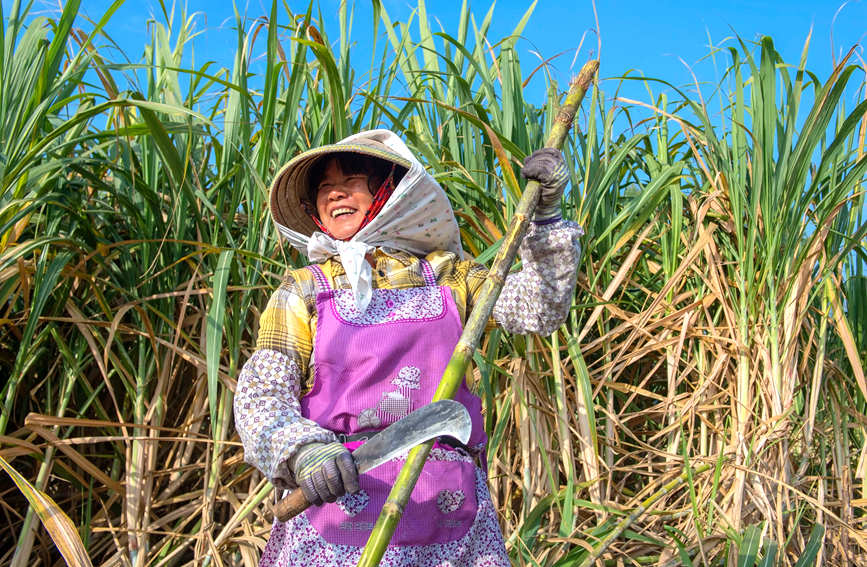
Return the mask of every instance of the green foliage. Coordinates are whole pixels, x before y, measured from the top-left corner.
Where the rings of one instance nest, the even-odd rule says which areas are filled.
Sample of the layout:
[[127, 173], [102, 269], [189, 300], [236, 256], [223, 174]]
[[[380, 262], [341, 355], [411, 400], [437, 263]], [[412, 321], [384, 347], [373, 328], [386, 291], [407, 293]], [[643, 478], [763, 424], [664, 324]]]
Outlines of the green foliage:
[[[375, 20], [353, 30], [351, 6], [341, 5], [337, 29], [326, 30], [315, 2], [297, 13], [273, 1], [265, 18], [237, 24], [237, 48], [233, 62], [190, 63], [196, 19], [183, 15], [177, 28], [153, 21], [143, 67], [110, 61], [98, 40], [110, 31], [112, 10], [85, 30], [72, 1], [55, 18], [33, 17], [16, 1], [4, 18], [0, 48], [0, 366], [0, 455], [37, 490], [50, 496], [73, 520], [94, 564], [255, 563], [269, 525], [267, 481], [245, 464], [230, 419], [235, 376], [254, 348], [258, 314], [284, 271], [305, 262], [296, 252], [281, 247], [268, 214], [267, 187], [275, 170], [300, 151], [362, 129], [381, 126], [399, 132], [446, 189], [457, 211], [465, 249], [483, 263], [491, 260], [520, 196], [519, 160], [544, 142], [564, 90], [544, 65], [535, 75], [519, 57], [517, 40], [532, 18], [533, 4], [506, 38], [489, 38], [494, 6], [478, 21], [464, 2], [456, 30], [436, 29], [423, 1], [408, 22], [394, 22], [381, 2], [374, 1]], [[825, 79], [805, 69], [807, 46], [797, 67], [784, 63], [770, 38], [727, 48], [728, 71], [710, 100], [669, 87], [642, 104], [611, 99], [607, 81], [587, 94], [583, 111], [564, 148], [573, 178], [563, 213], [584, 225], [583, 260], [570, 318], [553, 337], [518, 337], [491, 331], [474, 356], [477, 388], [485, 402], [490, 484], [514, 564], [577, 565], [587, 561], [678, 564], [806, 565], [864, 551], [857, 502], [863, 502], [867, 340], [864, 112], [864, 72], [847, 58]], [[19, 489], [3, 483], [0, 564], [20, 566], [59, 558]], [[353, 34], [374, 34], [370, 62], [361, 61], [351, 47]], [[531, 74], [547, 87], [544, 101], [528, 101], [523, 89]]]

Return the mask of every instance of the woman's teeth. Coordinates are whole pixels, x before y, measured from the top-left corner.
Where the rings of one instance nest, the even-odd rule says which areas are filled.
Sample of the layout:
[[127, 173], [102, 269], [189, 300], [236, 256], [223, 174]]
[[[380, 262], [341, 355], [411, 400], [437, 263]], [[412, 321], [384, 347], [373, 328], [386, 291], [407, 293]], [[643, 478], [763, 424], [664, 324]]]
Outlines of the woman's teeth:
[[355, 212], [355, 210], [350, 208], [338, 208], [340, 209], [335, 209], [331, 214], [332, 218], [335, 218], [341, 215], [346, 214], [351, 214]]

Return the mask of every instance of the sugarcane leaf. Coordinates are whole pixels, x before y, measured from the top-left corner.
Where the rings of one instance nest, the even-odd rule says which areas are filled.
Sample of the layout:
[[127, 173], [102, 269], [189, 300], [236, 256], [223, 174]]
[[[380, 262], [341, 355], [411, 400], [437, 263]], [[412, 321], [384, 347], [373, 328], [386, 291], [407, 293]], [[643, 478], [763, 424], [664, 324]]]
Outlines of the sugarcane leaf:
[[694, 563], [692, 561], [687, 550], [681, 540], [675, 540], [678, 552], [678, 555], [683, 566], [688, 567], [693, 567]]
[[343, 85], [334, 55], [329, 47], [325, 45], [319, 31], [312, 25], [308, 25], [307, 29], [308, 39], [294, 38], [298, 42], [308, 47], [312, 50], [320, 64], [320, 68], [323, 72], [325, 81], [328, 87], [327, 92], [331, 107], [330, 124], [335, 142], [348, 135], [347, 129], [346, 102], [343, 91]]
[[79, 534], [71, 520], [49, 496], [35, 487], [0, 455], [0, 466], [12, 479], [15, 484], [28, 501], [40, 520], [67, 564], [73, 567], [93, 567]]
[[10, 415], [12, 402], [26, 362], [33, 354], [30, 347], [33, 336], [48, 301], [55, 292], [57, 283], [62, 271], [72, 258], [72, 254], [65, 251], [52, 257], [48, 247], [42, 248], [42, 252], [38, 261], [34, 281], [34, 295], [29, 311], [26, 325], [19, 341], [19, 345], [11, 377], [4, 386], [5, 399], [0, 414], [0, 434], [3, 434]]
[[55, 80], [61, 65], [69, 34], [82, 0], [70, 0], [64, 3], [63, 10], [59, 19], [45, 59], [45, 63], [37, 90], [34, 94], [36, 98], [42, 98], [46, 93], [47, 85]]
[[816, 523], [813, 527], [803, 553], [796, 563], [794, 567], [810, 567], [815, 564], [816, 558], [823, 544], [825, 529], [823, 525]]
[[[517, 536], [521, 543], [522, 550], [529, 550], [535, 548], [535, 540], [538, 536], [539, 529], [541, 528], [542, 520], [554, 504], [556, 495], [550, 494], [540, 500], [527, 515]], [[525, 555], [526, 560], [530, 558], [530, 555]]]
[[762, 529], [759, 525], [755, 524], [747, 527], [743, 535], [742, 540], [739, 546], [737, 565], [739, 567], [754, 567], [761, 544]]
[[262, 99], [261, 132], [262, 138], [259, 145], [257, 171], [266, 174], [271, 160], [271, 155], [273, 148], [272, 140], [274, 133], [274, 123], [278, 101], [277, 88], [282, 64], [276, 60], [278, 39], [277, 10], [277, 0], [272, 0], [271, 10], [268, 22], [266, 71], [265, 76], [265, 86]]
[[476, 257], [476, 261], [481, 264], [487, 264], [490, 260], [494, 258], [498, 252], [503, 242], [502, 238], [501, 240], [498, 240], [489, 246]]
[[226, 310], [226, 290], [235, 250], [224, 250], [220, 254], [212, 282], [213, 295], [207, 318], [206, 345], [206, 355], [208, 379], [208, 394], [211, 416], [218, 416], [218, 403], [219, 369], [224, 331], [223, 329]]
[[513, 199], [517, 201], [520, 197], [521, 191], [512, 166], [501, 141], [499, 137], [489, 125], [486, 121], [481, 123], [487, 133], [498, 161], [501, 173], [508, 189], [511, 194]]
[[651, 535], [637, 532], [633, 530], [627, 529], [623, 531], [623, 536], [627, 539], [657, 546], [662, 546], [666, 543], [662, 539], [654, 537]]
[[778, 549], [777, 543], [773, 540], [767, 540], [767, 544], [765, 554], [761, 561], [758, 563], [759, 567], [774, 567], [776, 560], [776, 556]]
[[843, 344], [846, 355], [854, 374], [855, 381], [863, 396], [867, 399], [867, 378], [861, 357], [858, 352], [857, 343], [848, 319], [845, 316], [843, 308], [836, 294], [832, 296], [833, 320]]

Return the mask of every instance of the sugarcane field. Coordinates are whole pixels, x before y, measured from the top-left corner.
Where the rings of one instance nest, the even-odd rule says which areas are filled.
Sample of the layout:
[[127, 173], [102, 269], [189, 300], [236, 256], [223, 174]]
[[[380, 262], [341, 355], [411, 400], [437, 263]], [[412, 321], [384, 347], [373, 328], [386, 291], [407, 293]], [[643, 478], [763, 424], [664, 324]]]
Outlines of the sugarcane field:
[[0, 86], [0, 567], [360, 566], [419, 567], [794, 567], [867, 565], [867, 75], [865, 2], [641, 3], [632, 0], [526, 1], [273, 0], [249, 3], [152, 0], [2, 1]]

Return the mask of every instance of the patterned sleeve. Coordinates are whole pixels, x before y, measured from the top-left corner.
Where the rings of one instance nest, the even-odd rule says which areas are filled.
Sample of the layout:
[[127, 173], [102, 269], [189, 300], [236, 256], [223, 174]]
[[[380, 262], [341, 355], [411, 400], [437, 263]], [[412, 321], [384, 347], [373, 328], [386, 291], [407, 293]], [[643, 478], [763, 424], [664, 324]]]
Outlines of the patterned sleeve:
[[580, 258], [579, 238], [584, 232], [575, 222], [562, 220], [546, 225], [531, 224], [519, 250], [522, 259], [523, 267], [521, 271], [507, 276], [506, 281], [494, 309], [494, 320], [504, 329], [512, 333], [548, 335], [564, 322], [568, 314], [576, 284], [578, 263]]
[[261, 317], [257, 349], [244, 366], [239, 377], [234, 402], [235, 423], [243, 444], [246, 461], [260, 470], [279, 489], [290, 489], [296, 486], [287, 462], [302, 445], [313, 442], [330, 442], [335, 440], [334, 434], [302, 416], [299, 399], [310, 356], [312, 342], [309, 312], [304, 301], [303, 294], [295, 293], [292, 280], [287, 280], [273, 295]]

